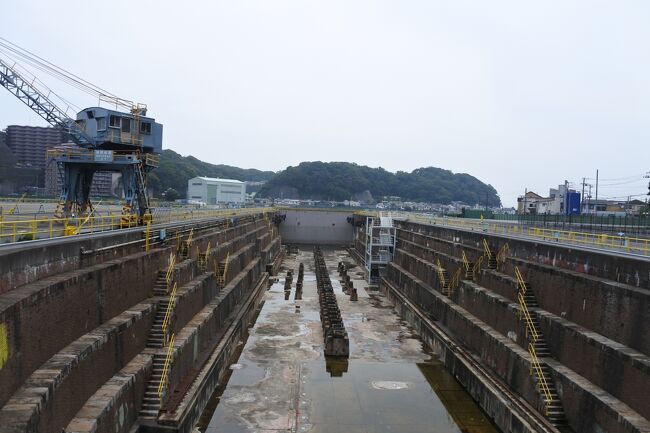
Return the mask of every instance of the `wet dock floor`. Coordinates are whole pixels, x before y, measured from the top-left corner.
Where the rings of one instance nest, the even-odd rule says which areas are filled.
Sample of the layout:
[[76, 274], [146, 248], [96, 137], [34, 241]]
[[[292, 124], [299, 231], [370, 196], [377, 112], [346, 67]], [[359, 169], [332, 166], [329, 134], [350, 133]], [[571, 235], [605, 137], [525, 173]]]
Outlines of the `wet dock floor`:
[[[312, 250], [306, 247], [298, 255], [285, 257], [279, 279], [265, 295], [265, 303], [236, 363], [231, 366], [231, 375], [224, 389], [219, 389], [197, 427], [204, 432], [250, 433], [273, 432], [321, 433], [357, 432], [368, 433], [450, 433], [454, 432], [491, 433], [498, 432], [471, 398], [437, 360], [425, 351], [421, 342], [397, 315], [390, 304], [380, 293], [366, 290], [362, 270], [353, 268], [353, 262], [344, 250], [323, 249], [343, 319], [350, 341], [350, 359], [324, 359]], [[339, 261], [345, 261], [352, 268], [349, 272], [359, 293], [359, 301], [353, 302], [342, 292], [336, 267]], [[300, 261], [305, 265], [303, 300], [294, 300], [296, 275]], [[285, 300], [283, 284], [288, 269], [293, 270], [294, 280], [290, 300]]]

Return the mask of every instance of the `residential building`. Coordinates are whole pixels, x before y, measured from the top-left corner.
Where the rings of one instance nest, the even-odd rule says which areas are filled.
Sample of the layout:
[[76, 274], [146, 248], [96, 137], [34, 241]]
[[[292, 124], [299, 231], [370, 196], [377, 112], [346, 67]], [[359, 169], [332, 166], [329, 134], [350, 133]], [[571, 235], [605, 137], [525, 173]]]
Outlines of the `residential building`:
[[[93, 177], [90, 193], [91, 198], [96, 197], [107, 197], [114, 196], [113, 180], [114, 174], [110, 172], [96, 171]], [[56, 162], [52, 157], [46, 161], [44, 172], [44, 177], [45, 193], [49, 196], [58, 197], [61, 192], [61, 179]], [[51, 148], [54, 149], [68, 150], [78, 148], [77, 144], [71, 143], [60, 144]]]
[[569, 189], [565, 183], [555, 188], [549, 188], [549, 197], [543, 197], [531, 191], [527, 192], [525, 195], [518, 198], [518, 203], [517, 214], [538, 214], [567, 215], [580, 214], [580, 195], [577, 191]]
[[16, 159], [16, 163], [24, 167], [28, 167], [44, 169], [47, 161], [46, 153], [47, 149], [57, 146], [67, 141], [67, 134], [59, 129], [48, 127], [22, 126], [11, 125], [6, 128], [6, 144], [11, 150]]

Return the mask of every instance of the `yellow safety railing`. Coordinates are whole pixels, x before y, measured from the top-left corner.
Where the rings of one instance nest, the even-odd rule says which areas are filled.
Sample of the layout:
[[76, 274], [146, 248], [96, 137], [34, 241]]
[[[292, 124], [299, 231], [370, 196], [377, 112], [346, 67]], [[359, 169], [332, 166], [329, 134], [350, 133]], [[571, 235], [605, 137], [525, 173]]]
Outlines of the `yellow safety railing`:
[[431, 225], [441, 225], [466, 230], [521, 237], [572, 245], [583, 246], [616, 251], [623, 251], [641, 255], [650, 256], [650, 239], [624, 236], [545, 228], [541, 228], [523, 225], [513, 222], [490, 220], [477, 220], [449, 217], [436, 217], [407, 213], [399, 213], [394, 217], [413, 222]]
[[452, 296], [454, 290], [460, 285], [462, 269], [459, 267], [455, 272], [452, 277], [449, 284], [449, 291], [448, 296]]
[[524, 297], [527, 291], [527, 287], [524, 281], [521, 273], [518, 267], [515, 267], [515, 274], [517, 282], [519, 288], [518, 293], [518, 300], [522, 317], [524, 318], [526, 325], [527, 332], [531, 335], [534, 343], [539, 339], [539, 335], [537, 330], [533, 323], [532, 318], [529, 311]]
[[169, 371], [173, 355], [175, 339], [175, 334], [172, 334], [166, 355], [162, 373], [158, 388], [158, 395], [162, 402], [163, 395], [167, 388], [169, 383]]
[[476, 276], [481, 266], [484, 259], [484, 255], [480, 256], [474, 264], [472, 270], [475, 276]]
[[490, 259], [492, 258], [492, 253], [490, 249], [489, 245], [486, 239], [484, 238], [482, 242], [483, 242], [483, 245], [485, 253], [485, 254], [489, 260]]
[[166, 274], [166, 279], [167, 287], [169, 287], [169, 285], [172, 279], [174, 267], [176, 262], [176, 257], [175, 255], [171, 255], [170, 261]]
[[499, 250], [497, 253], [496, 258], [497, 264], [497, 268], [501, 268], [501, 267], [505, 262], [509, 248], [509, 244], [506, 242]]
[[[99, 215], [96, 210], [95, 215], [78, 217], [60, 218], [55, 216], [34, 218], [30, 215], [18, 214], [10, 215], [6, 214], [0, 214], [0, 243], [9, 243], [27, 240], [48, 239], [70, 235], [75, 235], [93, 233], [137, 227], [137, 216], [134, 215], [125, 219], [121, 212], [115, 211], [106, 215]], [[235, 216], [243, 216], [268, 211], [269, 208], [222, 209], [216, 210], [207, 209], [171, 208], [162, 208], [154, 211], [151, 220], [151, 229], [154, 229], [156, 224], [162, 224], [193, 220], [227, 218]]]
[[469, 271], [470, 269], [470, 264], [468, 259], [464, 250], [462, 250], [462, 257], [463, 265], [466, 271]]
[[209, 241], [206, 249], [204, 253], [201, 253], [199, 249], [198, 262], [199, 268], [204, 271], [207, 269], [207, 265], [208, 257], [210, 250], [210, 243]]
[[534, 374], [536, 375], [538, 382], [538, 386], [542, 394], [545, 401], [545, 415], [548, 415], [548, 410], [549, 406], [553, 401], [553, 397], [550, 388], [543, 371], [534, 347], [533, 345], [529, 343], [528, 350], [531, 357], [531, 375]]
[[219, 274], [217, 269], [217, 281], [219, 285], [223, 288], [225, 285], [225, 283], [229, 266], [230, 260], [230, 253], [229, 251], [225, 260], [224, 269], [222, 274]]
[[548, 405], [553, 402], [553, 399], [549, 385], [547, 382], [534, 346], [535, 342], [539, 340], [540, 336], [538, 331], [534, 325], [531, 315], [524, 298], [527, 290], [526, 284], [518, 267], [515, 267], [515, 274], [517, 282], [519, 288], [518, 293], [518, 300], [521, 313], [520, 316], [525, 319], [527, 335], [530, 335], [531, 339], [528, 344], [528, 349], [531, 359], [531, 373], [536, 375], [540, 391], [543, 395], [546, 404], [545, 405], [546, 414], [548, 414]]
[[443, 268], [440, 262], [439, 258], [437, 258], [436, 261], [436, 267], [437, 265], [436, 271], [437, 271], [441, 286], [441, 288], [447, 288], [446, 280], [444, 275]]
[[167, 335], [167, 330], [170, 324], [173, 311], [175, 305], [176, 297], [177, 283], [174, 283], [169, 299], [165, 313], [162, 326], [163, 336], [165, 342]]

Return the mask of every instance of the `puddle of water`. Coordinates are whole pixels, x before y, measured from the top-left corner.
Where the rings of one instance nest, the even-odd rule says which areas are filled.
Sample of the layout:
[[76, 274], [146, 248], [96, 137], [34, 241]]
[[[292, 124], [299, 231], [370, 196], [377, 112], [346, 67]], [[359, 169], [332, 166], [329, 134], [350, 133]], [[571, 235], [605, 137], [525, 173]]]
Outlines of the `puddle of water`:
[[325, 369], [322, 360], [303, 364], [302, 374], [303, 384], [298, 431], [302, 433], [328, 433], [351, 432], [378, 433], [499, 433], [470, 397], [440, 363], [422, 363], [370, 362], [351, 360], [346, 364], [347, 371], [339, 376], [331, 374], [329, 366]]

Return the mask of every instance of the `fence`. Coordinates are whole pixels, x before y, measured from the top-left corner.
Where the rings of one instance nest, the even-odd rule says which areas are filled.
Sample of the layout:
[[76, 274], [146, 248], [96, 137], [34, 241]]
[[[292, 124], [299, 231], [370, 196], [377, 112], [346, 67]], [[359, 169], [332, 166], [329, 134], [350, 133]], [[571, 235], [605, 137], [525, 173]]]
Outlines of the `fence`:
[[[128, 220], [125, 224], [121, 212], [107, 215], [96, 215], [72, 218], [45, 217], [32, 219], [22, 219], [20, 215], [0, 215], [0, 243], [8, 243], [40, 239], [48, 239], [58, 237], [101, 232], [120, 229], [137, 227], [136, 221]], [[234, 217], [258, 213], [269, 212], [271, 208], [210, 209], [166, 208], [158, 208], [152, 215], [151, 225], [206, 219]]]

